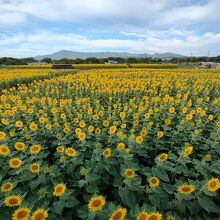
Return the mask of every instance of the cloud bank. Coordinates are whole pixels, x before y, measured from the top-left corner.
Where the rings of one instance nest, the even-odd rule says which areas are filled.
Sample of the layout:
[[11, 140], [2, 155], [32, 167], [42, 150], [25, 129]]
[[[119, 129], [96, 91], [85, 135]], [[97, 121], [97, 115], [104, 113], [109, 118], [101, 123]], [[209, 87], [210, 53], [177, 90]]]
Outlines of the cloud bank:
[[207, 53], [214, 55], [220, 54], [220, 28], [219, 24], [220, 16], [219, 10], [220, 6], [220, 0], [181, 0], [139, 0], [135, 1], [121, 0], [64, 0], [60, 1], [56, 0], [0, 0], [0, 56], [11, 56], [22, 57], [54, 52], [63, 49], [78, 51], [123, 51], [139, 53], [172, 52], [187, 55], [207, 55]]

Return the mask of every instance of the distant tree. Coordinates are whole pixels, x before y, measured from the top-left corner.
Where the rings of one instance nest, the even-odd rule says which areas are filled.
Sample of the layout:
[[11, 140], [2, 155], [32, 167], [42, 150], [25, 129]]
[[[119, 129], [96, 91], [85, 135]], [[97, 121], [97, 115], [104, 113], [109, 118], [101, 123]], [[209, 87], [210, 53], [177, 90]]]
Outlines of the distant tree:
[[129, 57], [128, 59], [127, 57], [127, 63], [137, 63], [138, 62], [137, 58], [133, 57]]
[[99, 64], [100, 63], [99, 59], [98, 59], [94, 57], [89, 57], [91, 58], [86, 58], [85, 62], [88, 63], [95, 64]]
[[50, 58], [44, 58], [40, 60], [42, 61], [40, 62], [53, 63], [53, 60]]
[[80, 58], [76, 58], [75, 60], [75, 64], [81, 64], [85, 63], [85, 60], [84, 60]]

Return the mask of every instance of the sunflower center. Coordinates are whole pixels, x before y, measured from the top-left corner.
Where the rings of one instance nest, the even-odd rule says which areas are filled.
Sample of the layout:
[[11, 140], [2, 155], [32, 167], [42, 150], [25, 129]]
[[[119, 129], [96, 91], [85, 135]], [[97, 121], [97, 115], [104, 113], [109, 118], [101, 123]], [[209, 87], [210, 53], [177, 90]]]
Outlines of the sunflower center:
[[189, 192], [190, 191], [190, 187], [186, 186], [187, 187], [182, 187], [182, 191], [185, 192]]
[[22, 210], [23, 211], [21, 211], [17, 214], [17, 218], [20, 219], [21, 219], [27, 216], [27, 212]]
[[140, 215], [139, 220], [146, 220], [147, 218], [146, 214], [141, 214], [141, 217]]
[[44, 214], [42, 213], [38, 213], [37, 215], [36, 213], [35, 220], [40, 220], [44, 219]]
[[7, 148], [3, 147], [5, 148], [0, 149], [2, 150], [2, 152], [6, 153], [7, 152]]
[[18, 160], [14, 160], [13, 159], [12, 164], [16, 166], [17, 165], [19, 165], [19, 161]]
[[9, 201], [9, 204], [17, 204], [18, 202], [19, 201], [15, 198], [11, 198]]
[[213, 181], [213, 182], [210, 183], [210, 187], [213, 188], [217, 186], [217, 183]]
[[56, 190], [57, 193], [63, 192], [62, 191], [63, 188], [60, 186], [58, 186]]
[[94, 200], [92, 204], [94, 207], [99, 207], [101, 205], [101, 201], [99, 200]]
[[133, 174], [133, 172], [131, 171], [127, 171], [127, 176], [132, 176]]
[[70, 154], [73, 154], [74, 152], [71, 148], [69, 151]]
[[119, 212], [115, 214], [113, 218], [113, 220], [118, 220], [122, 217], [122, 213], [120, 212]]
[[149, 220], [157, 220], [158, 219], [156, 215], [153, 215], [149, 217]]
[[5, 189], [9, 189], [11, 185], [8, 183], [4, 186]]
[[109, 151], [107, 149], [105, 152], [105, 155], [109, 155]]
[[165, 158], [165, 155], [163, 155], [159, 158], [162, 160], [165, 160], [166, 156]]
[[32, 168], [33, 170], [37, 170], [38, 169], [38, 165], [33, 165]]
[[157, 182], [157, 180], [156, 179], [153, 179], [152, 178], [151, 183], [156, 184]]

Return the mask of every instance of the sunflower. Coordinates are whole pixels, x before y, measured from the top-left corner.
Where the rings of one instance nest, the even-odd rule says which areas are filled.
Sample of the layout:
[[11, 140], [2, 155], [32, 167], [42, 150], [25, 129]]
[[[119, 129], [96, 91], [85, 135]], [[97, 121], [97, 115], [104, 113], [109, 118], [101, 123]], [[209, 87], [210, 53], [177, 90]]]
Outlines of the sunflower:
[[192, 146], [189, 146], [185, 147], [183, 151], [183, 155], [184, 157], [188, 157], [192, 152], [193, 151], [193, 147]]
[[168, 154], [166, 153], [162, 153], [158, 155], [157, 158], [160, 162], [164, 162], [167, 161], [168, 157]]
[[50, 170], [47, 166], [44, 170], [44, 173], [47, 174], [51, 171]]
[[112, 213], [112, 214], [109, 219], [110, 220], [124, 220], [124, 219], [126, 215], [127, 211], [125, 208], [121, 208], [121, 207], [117, 209]]
[[38, 154], [41, 150], [41, 146], [39, 145], [32, 145], [29, 150], [30, 154]]
[[207, 190], [211, 192], [216, 192], [219, 188], [220, 190], [220, 182], [218, 178], [211, 178], [207, 183]]
[[17, 158], [11, 158], [9, 161], [9, 166], [12, 168], [19, 168], [22, 164], [22, 160], [16, 157]]
[[146, 129], [142, 129], [140, 133], [141, 136], [146, 136], [147, 134], [147, 130]]
[[21, 127], [23, 126], [23, 122], [21, 121], [16, 121], [15, 123], [16, 127], [22, 128]]
[[134, 178], [135, 174], [135, 171], [132, 169], [128, 168], [126, 169], [125, 169], [124, 173], [127, 178], [130, 179]]
[[124, 150], [125, 148], [125, 144], [124, 143], [120, 143], [117, 145], [117, 149], [120, 150]]
[[143, 211], [139, 213], [136, 220], [147, 220], [148, 214], [147, 212]]
[[124, 118], [126, 114], [124, 112], [120, 112], [119, 115], [120, 117], [124, 119]]
[[91, 134], [94, 130], [94, 126], [90, 125], [89, 127], [88, 125], [88, 130]]
[[29, 130], [36, 131], [38, 127], [37, 124], [36, 124], [33, 122], [32, 122], [29, 127], [31, 129]]
[[76, 155], [77, 151], [73, 148], [67, 148], [65, 151], [66, 155], [70, 156], [71, 157], [77, 156]]
[[160, 184], [160, 180], [156, 177], [153, 177], [149, 178], [149, 185], [152, 187], [156, 187]]
[[164, 132], [162, 131], [158, 131], [157, 133], [157, 137], [160, 138], [162, 138], [164, 136]]
[[46, 118], [44, 117], [40, 117], [39, 120], [40, 123], [45, 123], [46, 122]]
[[124, 123], [122, 124], [121, 125], [122, 130], [123, 129], [126, 128], [127, 125]]
[[[64, 133], [67, 134], [70, 132], [70, 128], [69, 127], [65, 127], [63, 130]], [[57, 139], [62, 139], [60, 138], [59, 138]]]
[[78, 134], [78, 137], [80, 141], [81, 141], [85, 140], [86, 136], [87, 135], [83, 132], [82, 132]]
[[166, 125], [170, 125], [171, 124], [171, 120], [169, 119], [165, 119], [165, 123]]
[[143, 137], [141, 136], [137, 136], [135, 140], [137, 142], [135, 143], [141, 144], [143, 141]]
[[22, 201], [22, 197], [18, 195], [10, 195], [12, 196], [7, 196], [4, 201], [5, 206], [11, 207], [18, 206], [20, 205]]
[[53, 127], [49, 124], [46, 124], [45, 127], [48, 131], [49, 130]]
[[19, 208], [16, 210], [15, 211], [12, 216], [12, 220], [28, 220], [30, 213], [30, 209], [26, 207], [21, 207], [23, 208]]
[[173, 114], [175, 112], [175, 108], [174, 107], [170, 107], [169, 109], [169, 113]]
[[161, 214], [158, 212], [151, 212], [153, 213], [149, 213], [147, 217], [147, 220], [162, 220], [162, 214]]
[[107, 158], [111, 156], [111, 149], [110, 148], [106, 148], [103, 152], [103, 156]]
[[109, 121], [108, 120], [104, 120], [103, 122], [103, 126], [106, 127], [110, 126], [109, 125]]
[[15, 149], [19, 151], [23, 151], [25, 148], [25, 144], [22, 142], [16, 142], [14, 146]]
[[186, 117], [187, 120], [192, 120], [193, 116], [191, 113], [189, 114], [187, 114]]
[[61, 156], [59, 160], [61, 161], [59, 162], [63, 162], [67, 159], [66, 158], [65, 156]]
[[89, 202], [88, 205], [88, 207], [89, 211], [96, 212], [96, 211], [100, 211], [105, 204], [105, 200], [103, 196], [94, 196], [96, 197], [92, 197]]
[[0, 155], [6, 156], [7, 155], [11, 153], [11, 151], [7, 146], [3, 145], [1, 145], [0, 148]]
[[48, 215], [48, 212], [46, 210], [42, 209], [38, 209], [35, 211], [34, 212], [31, 217], [31, 220], [43, 220], [47, 219]]
[[196, 190], [194, 189], [196, 189], [194, 185], [190, 185], [184, 184], [185, 185], [180, 185], [178, 188], [178, 192], [181, 194], [187, 194], [185, 195], [190, 194]]
[[0, 140], [3, 140], [5, 138], [6, 134], [4, 132], [0, 132]]
[[211, 161], [212, 160], [212, 156], [210, 154], [206, 154], [204, 157], [204, 160], [207, 161]]
[[212, 121], [214, 117], [213, 115], [209, 115], [208, 118], [208, 120]]
[[96, 134], [100, 134], [101, 133], [101, 129], [100, 128], [96, 128], [95, 131]]
[[109, 132], [111, 133], [109, 134], [112, 134], [116, 132], [117, 128], [116, 126], [110, 126]]
[[57, 152], [60, 153], [64, 152], [64, 146], [58, 146], [56, 149]]
[[8, 192], [12, 190], [14, 186], [13, 183], [9, 182], [6, 183], [1, 186], [1, 191], [4, 193]]
[[55, 108], [52, 108], [51, 111], [52, 114], [55, 114], [59, 111]]
[[62, 196], [66, 189], [66, 185], [63, 183], [59, 183], [61, 184], [57, 184], [54, 188], [54, 190], [53, 195], [58, 197]]
[[29, 170], [31, 173], [35, 173], [39, 172], [40, 168], [41, 165], [38, 163], [34, 163], [29, 166]]
[[80, 121], [79, 126], [82, 128], [84, 128], [86, 125], [85, 121]]
[[93, 117], [94, 120], [98, 120], [99, 119], [99, 115], [98, 114], [94, 114]]
[[175, 220], [175, 217], [170, 215], [168, 216], [167, 216], [166, 220]]

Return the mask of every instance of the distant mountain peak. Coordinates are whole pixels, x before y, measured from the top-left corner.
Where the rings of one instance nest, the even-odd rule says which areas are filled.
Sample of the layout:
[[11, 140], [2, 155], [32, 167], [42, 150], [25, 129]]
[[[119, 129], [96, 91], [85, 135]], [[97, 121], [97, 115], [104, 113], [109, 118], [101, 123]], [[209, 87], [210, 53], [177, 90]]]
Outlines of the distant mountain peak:
[[184, 56], [177, 54], [166, 52], [168, 53], [156, 53], [152, 55], [146, 53], [140, 54], [131, 53], [125, 52], [76, 52], [68, 50], [61, 50], [52, 54], [45, 55], [41, 55], [34, 58], [39, 60], [45, 58], [50, 58], [54, 60], [59, 59], [65, 58], [72, 59], [80, 58], [85, 59], [91, 57], [102, 58], [115, 57], [130, 58], [128, 57], [144, 58], [148, 57], [155, 58], [179, 58], [184, 57]]

